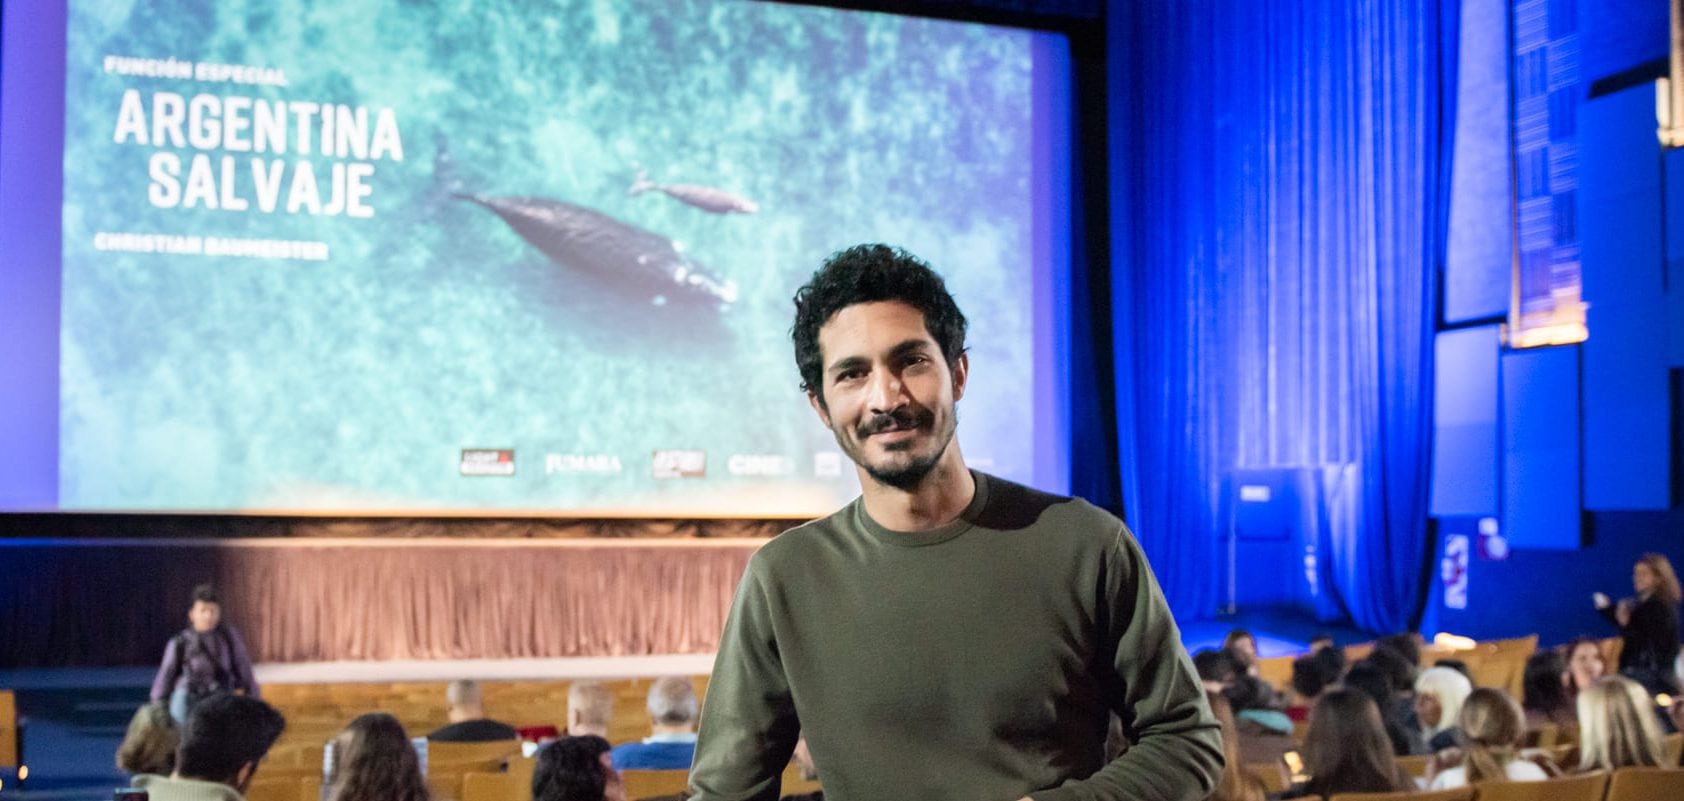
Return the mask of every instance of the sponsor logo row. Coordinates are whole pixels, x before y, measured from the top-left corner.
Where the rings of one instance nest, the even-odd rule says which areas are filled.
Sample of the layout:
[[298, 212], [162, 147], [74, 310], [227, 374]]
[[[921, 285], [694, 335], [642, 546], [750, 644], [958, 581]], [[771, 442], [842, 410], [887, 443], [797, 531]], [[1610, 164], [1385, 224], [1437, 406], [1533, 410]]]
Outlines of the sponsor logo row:
[[[542, 458], [543, 475], [618, 475], [627, 471], [627, 464], [617, 454], [546, 453]], [[650, 476], [655, 479], [706, 478], [710, 462], [706, 451], [683, 449], [653, 450], [649, 463]], [[512, 476], [516, 474], [516, 450], [509, 448], [465, 448], [460, 450], [459, 471], [462, 476]], [[724, 459], [724, 474], [736, 477], [773, 477], [797, 474], [796, 460], [780, 454], [732, 454]], [[843, 456], [836, 452], [823, 452], [813, 455], [810, 474], [819, 478], [837, 478], [843, 475]]]

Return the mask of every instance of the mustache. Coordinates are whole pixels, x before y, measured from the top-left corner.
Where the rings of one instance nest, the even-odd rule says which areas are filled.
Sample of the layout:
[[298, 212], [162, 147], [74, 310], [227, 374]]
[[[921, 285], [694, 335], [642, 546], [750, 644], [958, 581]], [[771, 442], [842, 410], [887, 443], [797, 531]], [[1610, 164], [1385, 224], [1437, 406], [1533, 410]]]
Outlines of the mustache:
[[885, 413], [875, 415], [860, 424], [857, 431], [862, 438], [887, 431], [923, 427], [933, 423], [933, 414], [927, 410], [919, 409], [901, 408]]

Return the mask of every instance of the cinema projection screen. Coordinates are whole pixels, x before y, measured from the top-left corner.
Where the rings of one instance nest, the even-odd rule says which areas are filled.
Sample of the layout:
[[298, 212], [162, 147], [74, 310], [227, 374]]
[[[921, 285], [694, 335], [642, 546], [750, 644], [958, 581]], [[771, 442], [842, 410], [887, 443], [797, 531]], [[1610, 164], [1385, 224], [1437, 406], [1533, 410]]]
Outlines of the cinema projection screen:
[[800, 394], [788, 338], [794, 293], [829, 252], [867, 240], [903, 245], [941, 269], [971, 322], [971, 385], [960, 407], [960, 436], [972, 465], [1046, 489], [1065, 490], [1053, 288], [1068, 257], [1068, 49], [1061, 35], [946, 21], [763, 2], [156, 2], [6, 3], [0, 179], [6, 363], [0, 509], [233, 513], [773, 516], [826, 514], [859, 492], [854, 471]]

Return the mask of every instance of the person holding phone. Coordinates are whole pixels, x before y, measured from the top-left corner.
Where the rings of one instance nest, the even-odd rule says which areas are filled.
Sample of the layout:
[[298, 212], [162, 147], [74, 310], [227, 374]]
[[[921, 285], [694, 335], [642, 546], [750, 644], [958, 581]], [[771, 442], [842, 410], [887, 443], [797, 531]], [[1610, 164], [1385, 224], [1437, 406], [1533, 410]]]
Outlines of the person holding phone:
[[[1282, 757], [1294, 775], [1295, 784], [1279, 797], [1284, 799], [1318, 796], [1325, 798], [1342, 793], [1404, 792], [1416, 789], [1412, 780], [1397, 764], [1377, 706], [1368, 694], [1360, 690], [1338, 687], [1324, 693], [1312, 711], [1305, 736], [1301, 763], [1293, 765], [1299, 755], [1291, 754]], [[1298, 777], [1306, 773], [1308, 777], [1299, 782]]]

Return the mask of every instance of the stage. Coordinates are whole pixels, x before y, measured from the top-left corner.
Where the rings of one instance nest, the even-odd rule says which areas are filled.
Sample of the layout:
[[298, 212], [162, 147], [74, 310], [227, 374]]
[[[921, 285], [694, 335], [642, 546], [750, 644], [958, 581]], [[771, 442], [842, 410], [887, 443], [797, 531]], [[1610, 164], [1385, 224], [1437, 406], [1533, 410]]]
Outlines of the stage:
[[58, 539], [0, 540], [0, 628], [16, 638], [0, 656], [0, 669], [137, 665], [157, 662], [164, 642], [184, 625], [191, 587], [212, 581], [222, 597], [224, 618], [239, 628], [256, 663], [448, 661], [466, 659], [515, 660], [712, 653], [716, 647], [739, 577], [763, 538], [343, 538], [275, 537], [227, 539]]

